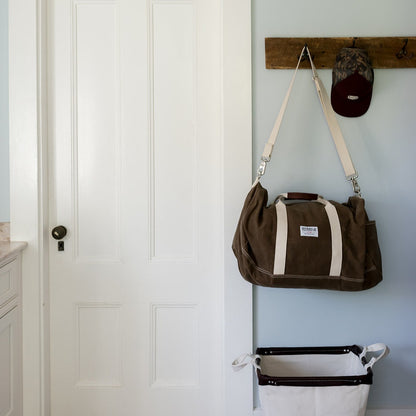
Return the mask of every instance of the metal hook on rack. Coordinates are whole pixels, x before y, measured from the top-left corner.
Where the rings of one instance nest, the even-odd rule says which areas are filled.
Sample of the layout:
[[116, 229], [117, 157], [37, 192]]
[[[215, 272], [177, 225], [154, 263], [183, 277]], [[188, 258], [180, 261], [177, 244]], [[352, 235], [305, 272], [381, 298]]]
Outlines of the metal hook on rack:
[[414, 54], [412, 53], [408, 55], [407, 47], [408, 41], [408, 39], [405, 39], [404, 45], [398, 53], [396, 53], [396, 57], [399, 59], [405, 58], [409, 59], [413, 58]]
[[304, 60], [308, 59], [307, 45], [306, 42], [302, 50], [302, 55], [297, 56], [297, 60], [298, 59], [300, 58], [301, 62], [306, 61]]
[[308, 50], [307, 43], [305, 43], [303, 51], [303, 55], [302, 56], [301, 61], [303, 61], [307, 59], [308, 59]]
[[[307, 43], [305, 43], [304, 46], [303, 53], [301, 58], [301, 62], [302, 62], [309, 59], [309, 55], [308, 51], [309, 51]], [[311, 59], [313, 60], [314, 59], [314, 55], [311, 55]]]

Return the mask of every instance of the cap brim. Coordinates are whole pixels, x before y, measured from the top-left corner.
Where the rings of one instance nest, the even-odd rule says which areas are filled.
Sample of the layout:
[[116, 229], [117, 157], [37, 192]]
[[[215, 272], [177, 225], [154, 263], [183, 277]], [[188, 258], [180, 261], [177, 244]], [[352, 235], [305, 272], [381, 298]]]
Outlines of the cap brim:
[[[370, 105], [372, 96], [372, 83], [360, 75], [356, 73], [339, 82], [334, 86], [332, 86], [331, 93], [331, 103], [334, 111], [340, 115], [347, 117], [359, 117], [366, 113]], [[355, 99], [349, 99], [350, 96], [359, 97]]]

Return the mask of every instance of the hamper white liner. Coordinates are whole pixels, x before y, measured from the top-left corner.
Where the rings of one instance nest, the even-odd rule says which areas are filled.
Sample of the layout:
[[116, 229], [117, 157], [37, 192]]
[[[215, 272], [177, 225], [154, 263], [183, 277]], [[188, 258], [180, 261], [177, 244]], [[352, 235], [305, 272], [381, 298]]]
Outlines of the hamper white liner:
[[[233, 366], [237, 371], [250, 362], [257, 370], [260, 400], [264, 416], [365, 416], [368, 395], [373, 376], [372, 367], [377, 361], [388, 354], [388, 347], [383, 344], [374, 344], [367, 347], [350, 346], [342, 347], [278, 348], [258, 348], [255, 354], [245, 354], [233, 362]], [[369, 352], [379, 353], [367, 362], [366, 354]]]
[[261, 371], [264, 375], [284, 377], [306, 377], [327, 376], [325, 377], [338, 376], [365, 375], [367, 371], [362, 364], [358, 356], [352, 352], [341, 355], [328, 354], [316, 355], [280, 355], [262, 356], [261, 361]]
[[370, 385], [363, 384], [358, 386], [307, 387], [283, 386], [259, 386], [259, 396], [264, 416], [364, 416], [366, 411], [367, 402]]

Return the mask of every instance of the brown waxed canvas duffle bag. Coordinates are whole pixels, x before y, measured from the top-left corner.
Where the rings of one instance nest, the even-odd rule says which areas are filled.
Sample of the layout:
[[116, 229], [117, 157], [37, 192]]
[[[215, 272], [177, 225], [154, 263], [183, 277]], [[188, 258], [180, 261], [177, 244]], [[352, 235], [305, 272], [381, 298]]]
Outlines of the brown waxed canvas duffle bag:
[[305, 46], [311, 63], [313, 76], [323, 110], [347, 178], [352, 183], [355, 195], [350, 197], [346, 203], [329, 201], [316, 194], [294, 193], [287, 193], [279, 195], [272, 205], [268, 205], [268, 191], [262, 187], [260, 180], [269, 161], [296, 75], [297, 67], [270, 137], [265, 147], [256, 180], [246, 198], [240, 217], [232, 246], [241, 275], [249, 282], [258, 285], [272, 287], [326, 289], [349, 291], [357, 291], [371, 288], [382, 280], [382, 266], [375, 222], [369, 221], [357, 181], [358, 176], [352, 162], [324, 87], [317, 74], [308, 50]]
[[[371, 288], [382, 280], [381, 264], [381, 256], [378, 244], [375, 222], [369, 221], [364, 206], [364, 199], [356, 196], [350, 197], [347, 203], [343, 204], [332, 201], [327, 201], [315, 195], [307, 194], [290, 194], [279, 196], [276, 204], [267, 205], [268, 193], [259, 182], [249, 192], [244, 205], [233, 241], [233, 247], [241, 274], [248, 281], [257, 285], [273, 287], [331, 289], [337, 290], [356, 291]], [[307, 202], [285, 203], [284, 200], [312, 199]]]

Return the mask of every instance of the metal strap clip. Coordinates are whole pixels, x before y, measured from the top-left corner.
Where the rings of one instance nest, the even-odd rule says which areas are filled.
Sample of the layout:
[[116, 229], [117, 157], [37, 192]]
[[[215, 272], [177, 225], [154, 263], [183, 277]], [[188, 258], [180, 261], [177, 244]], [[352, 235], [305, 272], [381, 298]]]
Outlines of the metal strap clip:
[[354, 176], [353, 176], [347, 179], [351, 182], [353, 190], [356, 196], [360, 197], [360, 198], [362, 197], [361, 192], [361, 190], [357, 180], [358, 178], [358, 174]]
[[260, 179], [264, 174], [265, 173], [267, 164], [270, 160], [270, 158], [261, 157], [261, 161], [257, 171], [257, 179]]

